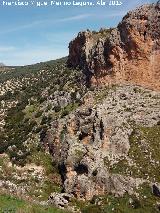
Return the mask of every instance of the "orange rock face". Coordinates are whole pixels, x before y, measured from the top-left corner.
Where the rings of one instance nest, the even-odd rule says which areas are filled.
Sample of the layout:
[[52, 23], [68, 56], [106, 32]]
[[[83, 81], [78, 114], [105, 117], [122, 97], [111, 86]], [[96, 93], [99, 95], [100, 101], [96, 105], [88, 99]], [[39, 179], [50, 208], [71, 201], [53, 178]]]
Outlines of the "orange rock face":
[[73, 67], [79, 67], [83, 69], [88, 83], [94, 85], [103, 85], [123, 83], [131, 83], [139, 85], [158, 90], [160, 90], [160, 68], [159, 64], [160, 60], [160, 5], [159, 1], [157, 4], [145, 5], [127, 14], [119, 24], [117, 28], [110, 30], [105, 30], [102, 32], [93, 33], [88, 31], [79, 33], [77, 38], [72, 41], [69, 46], [69, 53], [68, 64]]

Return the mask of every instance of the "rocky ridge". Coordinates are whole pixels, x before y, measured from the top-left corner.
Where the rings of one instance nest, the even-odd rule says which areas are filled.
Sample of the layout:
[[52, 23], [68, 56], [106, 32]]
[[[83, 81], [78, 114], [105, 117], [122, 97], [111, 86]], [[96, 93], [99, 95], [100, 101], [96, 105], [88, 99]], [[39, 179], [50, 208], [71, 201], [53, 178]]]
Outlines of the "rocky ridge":
[[[147, 130], [158, 128], [160, 117], [160, 98], [159, 93], [128, 85], [129, 86], [122, 86], [110, 89], [106, 89], [105, 94], [106, 96], [101, 103], [95, 105], [94, 94], [87, 95], [84, 99], [85, 104], [73, 113], [55, 123], [52, 124], [51, 130], [48, 131], [46, 138], [54, 159], [57, 161], [60, 167], [64, 181], [64, 192], [72, 194], [79, 199], [85, 199], [89, 200], [95, 195], [101, 195], [111, 193], [117, 196], [122, 196], [126, 193], [133, 194], [138, 186], [146, 182], [150, 184], [160, 180], [156, 175], [156, 171], [160, 165], [159, 160], [154, 155], [154, 148], [150, 141], [144, 137], [140, 138], [137, 144], [132, 137], [134, 133], [137, 137], [141, 133], [143, 128]], [[148, 161], [144, 172], [141, 163], [141, 154]], [[134, 146], [138, 146], [136, 154]], [[137, 160], [135, 155], [138, 155]]]
[[[75, 68], [79, 67], [83, 69], [88, 85], [99, 85], [86, 88], [83, 75], [80, 69], [69, 69], [66, 65], [66, 58], [30, 66], [18, 67], [0, 72], [0, 131], [0, 179], [1, 192], [17, 196], [30, 201], [43, 205], [47, 208], [51, 205], [72, 212], [90, 213], [121, 212], [133, 212], [158, 213], [160, 209], [160, 158], [159, 154], [160, 146], [160, 104], [158, 59], [159, 55], [159, 21], [159, 2], [156, 4], [146, 5], [127, 14], [116, 29], [102, 29], [98, 32], [88, 32], [79, 33], [78, 37], [70, 43], [70, 53], [67, 64]], [[52, 212], [64, 212], [57, 209]], [[148, 89], [141, 86], [153, 88]]]
[[160, 89], [160, 70], [159, 66], [160, 56], [160, 7], [160, 1], [154, 4], [144, 5], [134, 10], [127, 13], [117, 27], [113, 29], [103, 29], [99, 32], [89, 32], [91, 31], [80, 32], [76, 38], [69, 43], [69, 52], [68, 65], [72, 67], [81, 67], [86, 75], [88, 83], [94, 85], [104, 85], [129, 82], [155, 89]]
[[[139, 199], [139, 190], [144, 186], [150, 186], [154, 195], [159, 196], [159, 171], [160, 161], [158, 147], [159, 147], [160, 133], [159, 125], [160, 119], [160, 96], [159, 92], [160, 86], [160, 69], [158, 64], [160, 59], [160, 19], [159, 21], [160, 1], [154, 4], [144, 5], [131, 12], [127, 13], [117, 27], [113, 29], [102, 29], [98, 32], [92, 32], [88, 30], [84, 32], [80, 32], [76, 38], [69, 43], [69, 55], [67, 63], [70, 67], [81, 68], [86, 78], [86, 82], [93, 91], [87, 92], [82, 99], [82, 105], [72, 113], [52, 123], [51, 129], [48, 131], [44, 140], [44, 144], [47, 144], [53, 157], [60, 170], [63, 183], [63, 191], [65, 195], [72, 196], [80, 200], [87, 201], [91, 200], [96, 196], [109, 196], [110, 193], [115, 197], [135, 196]], [[63, 207], [67, 206], [69, 202], [68, 198], [65, 199], [64, 194], [56, 194], [54, 198], [50, 198], [50, 202], [58, 205], [58, 199]], [[104, 212], [100, 210], [97, 212]]]

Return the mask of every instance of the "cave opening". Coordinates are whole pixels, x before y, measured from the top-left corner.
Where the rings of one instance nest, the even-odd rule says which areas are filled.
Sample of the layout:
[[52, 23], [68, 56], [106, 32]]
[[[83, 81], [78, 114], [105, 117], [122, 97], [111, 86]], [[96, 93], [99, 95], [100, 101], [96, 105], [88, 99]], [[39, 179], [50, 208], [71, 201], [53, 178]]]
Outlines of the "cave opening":
[[79, 136], [79, 140], [82, 140], [89, 135], [87, 134], [89, 133], [81, 132]]
[[82, 164], [77, 164], [79, 165], [75, 166], [75, 171], [76, 171], [78, 175], [84, 174], [88, 174], [88, 167], [86, 165]]

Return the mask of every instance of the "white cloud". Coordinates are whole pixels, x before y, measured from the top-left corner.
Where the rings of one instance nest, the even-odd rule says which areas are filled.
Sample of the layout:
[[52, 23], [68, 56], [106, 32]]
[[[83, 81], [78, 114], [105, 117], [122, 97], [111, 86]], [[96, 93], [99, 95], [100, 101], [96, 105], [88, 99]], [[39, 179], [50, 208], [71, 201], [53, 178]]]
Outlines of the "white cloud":
[[68, 17], [56, 19], [52, 19], [52, 18], [40, 20], [34, 21], [31, 23], [22, 25], [12, 28], [6, 30], [2, 30], [2, 28], [0, 34], [4, 34], [18, 31], [25, 29], [29, 29], [37, 26], [46, 26], [46, 24], [49, 24], [63, 22], [68, 22], [78, 20], [76, 21], [80, 20], [85, 19], [92, 16], [92, 14], [83, 14], [79, 15]]
[[0, 46], [0, 52], [9, 52], [15, 50], [16, 48], [12, 46]]
[[71, 17], [68, 17], [57, 20], [57, 22], [65, 22], [79, 20], [85, 19], [89, 17], [93, 16], [93, 14], [83, 14], [75, 16]]
[[94, 17], [102, 19], [105, 18], [119, 17], [120, 17], [125, 15], [126, 13], [126, 11], [120, 11], [116, 12], [112, 12], [107, 14], [100, 14], [96, 15], [98, 14], [94, 15]]

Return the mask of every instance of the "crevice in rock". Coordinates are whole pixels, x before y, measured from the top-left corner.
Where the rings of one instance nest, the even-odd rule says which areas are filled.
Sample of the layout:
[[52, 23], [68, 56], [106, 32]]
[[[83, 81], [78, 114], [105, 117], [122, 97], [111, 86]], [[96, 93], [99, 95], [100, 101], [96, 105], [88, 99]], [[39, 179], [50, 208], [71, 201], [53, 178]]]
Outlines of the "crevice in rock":
[[43, 142], [44, 142], [46, 136], [47, 130], [46, 129], [42, 129], [40, 133], [40, 141]]
[[92, 172], [92, 174], [94, 177], [97, 176], [98, 172], [99, 171], [95, 170]]
[[93, 125], [93, 132], [96, 133], [96, 130], [94, 122]]
[[89, 135], [87, 134], [89, 133], [81, 132], [79, 136], [79, 140], [82, 140]]
[[103, 140], [104, 138], [104, 127], [102, 119], [100, 121], [100, 139]]
[[[66, 167], [64, 163], [62, 163], [58, 165], [58, 169], [59, 173], [61, 176], [62, 183], [64, 183], [65, 179], [66, 179], [66, 175], [67, 171]], [[62, 193], [66, 191], [65, 190], [63, 187], [62, 192]]]
[[147, 32], [145, 30], [143, 36], [144, 34], [144, 40], [146, 40], [147, 34]]
[[92, 134], [90, 142], [91, 144], [94, 143], [95, 139], [95, 138], [94, 134]]
[[70, 197], [65, 195], [62, 197], [69, 202], [70, 201]]
[[158, 120], [157, 125], [160, 126], [160, 121], [159, 122]]

